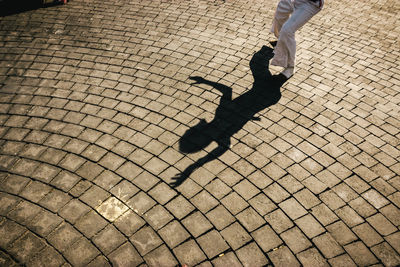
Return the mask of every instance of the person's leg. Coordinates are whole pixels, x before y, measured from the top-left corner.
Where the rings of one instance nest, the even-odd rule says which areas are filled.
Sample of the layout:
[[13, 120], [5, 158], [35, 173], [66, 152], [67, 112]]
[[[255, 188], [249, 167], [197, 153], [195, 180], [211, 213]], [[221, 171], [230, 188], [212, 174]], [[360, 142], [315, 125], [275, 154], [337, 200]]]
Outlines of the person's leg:
[[294, 9], [293, 2], [293, 0], [280, 0], [280, 1], [277, 6], [271, 28], [271, 33], [273, 33], [277, 38], [279, 37], [279, 33], [283, 25], [289, 18]]
[[296, 45], [295, 36], [295, 32], [299, 29], [317, 13], [320, 11], [320, 8], [311, 2], [307, 0], [295, 0], [294, 6], [294, 10], [292, 14], [288, 20], [284, 23], [279, 33], [279, 38], [276, 46], [274, 50], [274, 56], [270, 63], [273, 65], [280, 66], [286, 69], [282, 72], [286, 77], [290, 77], [294, 71], [295, 61]]

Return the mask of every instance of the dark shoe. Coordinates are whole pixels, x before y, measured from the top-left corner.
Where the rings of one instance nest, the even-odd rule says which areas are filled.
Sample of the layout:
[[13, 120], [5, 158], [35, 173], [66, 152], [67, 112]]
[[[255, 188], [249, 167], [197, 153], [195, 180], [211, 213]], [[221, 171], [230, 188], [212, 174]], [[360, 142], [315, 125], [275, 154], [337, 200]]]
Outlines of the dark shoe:
[[271, 46], [275, 48], [277, 44], [277, 41], [271, 41], [269, 42]]

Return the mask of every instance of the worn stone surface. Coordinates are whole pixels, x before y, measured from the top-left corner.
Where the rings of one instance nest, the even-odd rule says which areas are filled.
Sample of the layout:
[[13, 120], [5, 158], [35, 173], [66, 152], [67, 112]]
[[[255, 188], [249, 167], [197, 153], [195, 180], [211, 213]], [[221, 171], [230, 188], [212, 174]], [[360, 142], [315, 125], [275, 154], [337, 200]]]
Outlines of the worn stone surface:
[[277, 1], [267, 0], [124, 1], [72, 0], [65, 5], [33, 6], [32, 1], [22, 0], [18, 9], [0, 5], [0, 266], [173, 266], [186, 264], [204, 266], [359, 266], [379, 264], [395, 266], [400, 264], [400, 88], [399, 3], [394, 0], [326, 1], [324, 9], [296, 33], [297, 48], [296, 74], [284, 83], [271, 79], [270, 73], [277, 74], [281, 69], [269, 65], [272, 36], [269, 30]]

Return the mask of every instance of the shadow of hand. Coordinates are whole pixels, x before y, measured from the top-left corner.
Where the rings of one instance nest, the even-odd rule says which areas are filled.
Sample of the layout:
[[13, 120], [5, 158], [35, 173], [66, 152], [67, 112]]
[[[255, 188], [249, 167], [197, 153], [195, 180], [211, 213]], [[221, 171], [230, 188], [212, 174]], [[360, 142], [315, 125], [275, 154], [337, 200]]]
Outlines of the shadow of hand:
[[203, 77], [197, 76], [191, 76], [189, 78], [192, 80], [194, 80], [194, 82], [190, 84], [193, 84], [191, 85], [195, 84], [199, 84], [204, 83], [205, 79]]
[[176, 187], [182, 184], [186, 179], [189, 175], [187, 173], [183, 172], [178, 174], [177, 173], [174, 177], [170, 178], [172, 179], [172, 182], [170, 184], [171, 187]]

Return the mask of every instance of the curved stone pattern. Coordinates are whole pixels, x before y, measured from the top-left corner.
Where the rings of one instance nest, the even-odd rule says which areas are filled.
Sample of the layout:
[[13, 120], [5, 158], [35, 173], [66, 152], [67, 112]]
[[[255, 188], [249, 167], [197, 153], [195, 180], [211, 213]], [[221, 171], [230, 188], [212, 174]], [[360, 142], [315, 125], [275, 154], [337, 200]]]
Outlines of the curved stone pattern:
[[[388, 266], [400, 265], [400, 120], [399, 19], [400, 7], [396, 1], [328, 1], [321, 12], [299, 31], [298, 37], [297, 73], [284, 84], [270, 75], [268, 69], [270, 35], [268, 31], [277, 1], [236, 0], [154, 1], [98, 1], [74, 0], [65, 5], [51, 6], [3, 16], [0, 22], [0, 266], [174, 266], [178, 265], [227, 266], [348, 266], [382, 264]], [[280, 71], [271, 66], [272, 73]]]

